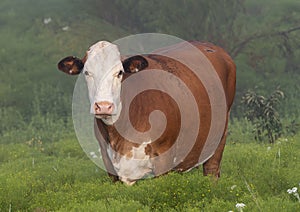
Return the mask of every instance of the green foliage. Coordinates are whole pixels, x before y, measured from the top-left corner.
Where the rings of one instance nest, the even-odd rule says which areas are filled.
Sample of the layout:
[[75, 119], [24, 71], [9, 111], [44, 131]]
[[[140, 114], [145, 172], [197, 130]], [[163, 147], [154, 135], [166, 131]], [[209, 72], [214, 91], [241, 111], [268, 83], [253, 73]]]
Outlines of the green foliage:
[[[65, 135], [73, 132], [71, 117], [71, 106], [72, 92], [76, 78], [68, 77], [58, 71], [56, 65], [61, 58], [71, 54], [82, 56], [91, 43], [100, 40], [109, 39], [115, 39], [126, 33], [122, 29], [118, 29], [98, 18], [89, 15], [88, 11], [82, 11], [85, 5], [85, 1], [79, 1], [67, 0], [62, 2], [57, 0], [46, 1], [26, 0], [21, 2], [4, 0], [0, 4], [1, 9], [0, 20], [1, 29], [0, 52], [1, 61], [0, 68], [0, 77], [1, 81], [0, 86], [0, 114], [1, 118], [0, 129], [1, 143], [23, 142], [32, 138], [40, 138], [43, 142], [50, 141], [56, 141]], [[43, 21], [48, 18], [52, 18], [50, 22], [46, 24]], [[67, 26], [67, 30], [62, 29]]]
[[[151, 2], [143, 0], [137, 2], [133, 0], [121, 1], [123, 0], [115, 0], [110, 2], [110, 6], [118, 9], [119, 13], [117, 13], [113, 16], [108, 16], [98, 12], [98, 15], [117, 25], [122, 26], [124, 25], [130, 29], [141, 32], [159, 32], [174, 35], [185, 39], [206, 40], [213, 41], [224, 46], [229, 47], [234, 39], [237, 34], [235, 34], [236, 30], [239, 30], [240, 25], [236, 25], [237, 15], [243, 11], [243, 0], [218, 1], [192, 0], [187, 1], [177, 0], [168, 0], [162, 1], [156, 0]], [[121, 17], [126, 15], [126, 20]]]
[[292, 119], [288, 124], [287, 123], [285, 128], [286, 134], [294, 136], [294, 134], [295, 136], [298, 131], [299, 133], [300, 125], [295, 119], [294, 119]]
[[255, 137], [254, 130], [254, 126], [250, 121], [245, 118], [246, 119], [237, 120], [239, 119], [233, 118], [229, 123], [228, 131], [228, 135], [231, 141], [234, 142], [242, 143], [251, 141], [252, 143], [254, 140], [254, 135]]
[[255, 92], [250, 90], [242, 97], [242, 102], [245, 106], [245, 115], [249, 121], [251, 121], [255, 126], [256, 135], [256, 139], [261, 141], [265, 135], [266, 135], [270, 143], [274, 143], [275, 140], [281, 135], [282, 131], [282, 125], [279, 116], [279, 114], [276, 108], [284, 96], [283, 92], [277, 89], [267, 98], [261, 95], [259, 95]]

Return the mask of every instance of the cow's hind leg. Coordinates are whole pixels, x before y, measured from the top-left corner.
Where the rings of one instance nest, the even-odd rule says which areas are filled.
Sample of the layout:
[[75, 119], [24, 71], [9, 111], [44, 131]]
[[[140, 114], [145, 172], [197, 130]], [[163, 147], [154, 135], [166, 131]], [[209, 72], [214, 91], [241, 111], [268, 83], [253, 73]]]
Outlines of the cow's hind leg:
[[206, 161], [203, 165], [203, 173], [205, 176], [209, 175], [214, 176], [217, 178], [221, 177], [220, 176], [220, 165], [224, 149], [226, 141], [227, 131], [228, 119], [228, 115], [227, 117], [225, 127], [223, 135], [221, 139], [221, 141], [212, 157]]

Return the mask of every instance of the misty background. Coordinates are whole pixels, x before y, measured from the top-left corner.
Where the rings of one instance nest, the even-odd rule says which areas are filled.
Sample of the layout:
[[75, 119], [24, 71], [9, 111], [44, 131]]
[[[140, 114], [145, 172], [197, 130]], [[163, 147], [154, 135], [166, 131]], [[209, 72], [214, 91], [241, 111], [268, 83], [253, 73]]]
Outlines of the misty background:
[[[240, 100], [247, 90], [251, 89], [261, 95], [267, 95], [278, 89], [284, 92], [285, 97], [279, 106], [280, 116], [285, 120], [287, 126], [293, 122], [299, 122], [299, 97], [300, 87], [299, 83], [300, 31], [300, 5], [297, 0], [266, 0], [262, 2], [257, 0], [232, 0], [226, 1], [184, 0], [145, 1], [123, 0], [66, 0], [62, 1], [50, 0], [46, 2], [30, 0], [18, 1], [2, 0], [0, 6], [0, 53], [1, 61], [0, 110], [1, 118], [0, 133], [2, 142], [20, 141], [31, 137], [33, 132], [39, 134], [49, 140], [57, 139], [65, 132], [73, 131], [70, 123], [71, 111], [71, 97], [76, 77], [68, 77], [57, 71], [56, 64], [63, 57], [69, 55], [83, 56], [90, 45], [100, 40], [112, 41], [125, 36], [137, 33], [153, 32], [170, 34], [188, 40], [209, 41], [224, 48], [233, 58], [237, 65], [237, 93], [234, 106], [232, 110], [231, 118], [244, 119], [243, 108]], [[55, 133], [44, 134], [53, 127]], [[23, 133], [15, 136], [16, 131]]]

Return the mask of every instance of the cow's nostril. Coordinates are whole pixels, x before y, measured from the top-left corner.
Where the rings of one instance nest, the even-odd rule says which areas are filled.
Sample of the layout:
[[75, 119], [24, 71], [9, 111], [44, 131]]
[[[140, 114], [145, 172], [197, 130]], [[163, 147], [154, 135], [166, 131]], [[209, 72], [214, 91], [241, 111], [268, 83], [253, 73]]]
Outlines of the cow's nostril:
[[101, 108], [98, 103], [95, 103], [95, 110], [97, 111], [101, 111]]
[[106, 101], [101, 101], [103, 102], [96, 102], [94, 106], [95, 112], [96, 114], [101, 115], [111, 115], [113, 112], [114, 108], [114, 104], [110, 102]]

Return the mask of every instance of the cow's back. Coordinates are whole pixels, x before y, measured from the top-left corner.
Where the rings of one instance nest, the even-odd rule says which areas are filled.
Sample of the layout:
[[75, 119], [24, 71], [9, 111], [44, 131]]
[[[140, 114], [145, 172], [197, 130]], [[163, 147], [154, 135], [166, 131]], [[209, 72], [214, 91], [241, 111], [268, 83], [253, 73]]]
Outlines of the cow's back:
[[230, 108], [233, 102], [235, 94], [236, 84], [236, 66], [229, 54], [220, 47], [214, 45], [210, 43], [203, 43], [198, 41], [194, 41], [190, 43], [192, 44], [200, 50], [210, 61], [214, 67], [222, 83], [227, 100], [228, 110], [230, 110]]
[[[201, 51], [204, 56], [208, 59], [213, 66], [218, 75], [223, 86], [227, 101], [228, 109], [230, 109], [234, 99], [236, 84], [236, 66], [234, 62], [228, 53], [222, 48], [211, 43], [195, 41], [185, 42], [180, 43], [154, 51], [154, 54], [158, 54], [169, 55], [173, 56], [174, 55], [180, 57], [180, 55], [184, 55], [185, 58], [192, 57], [195, 53], [194, 49], [191, 52], [191, 45], [195, 47]], [[160, 67], [159, 65], [154, 63], [150, 68]]]

